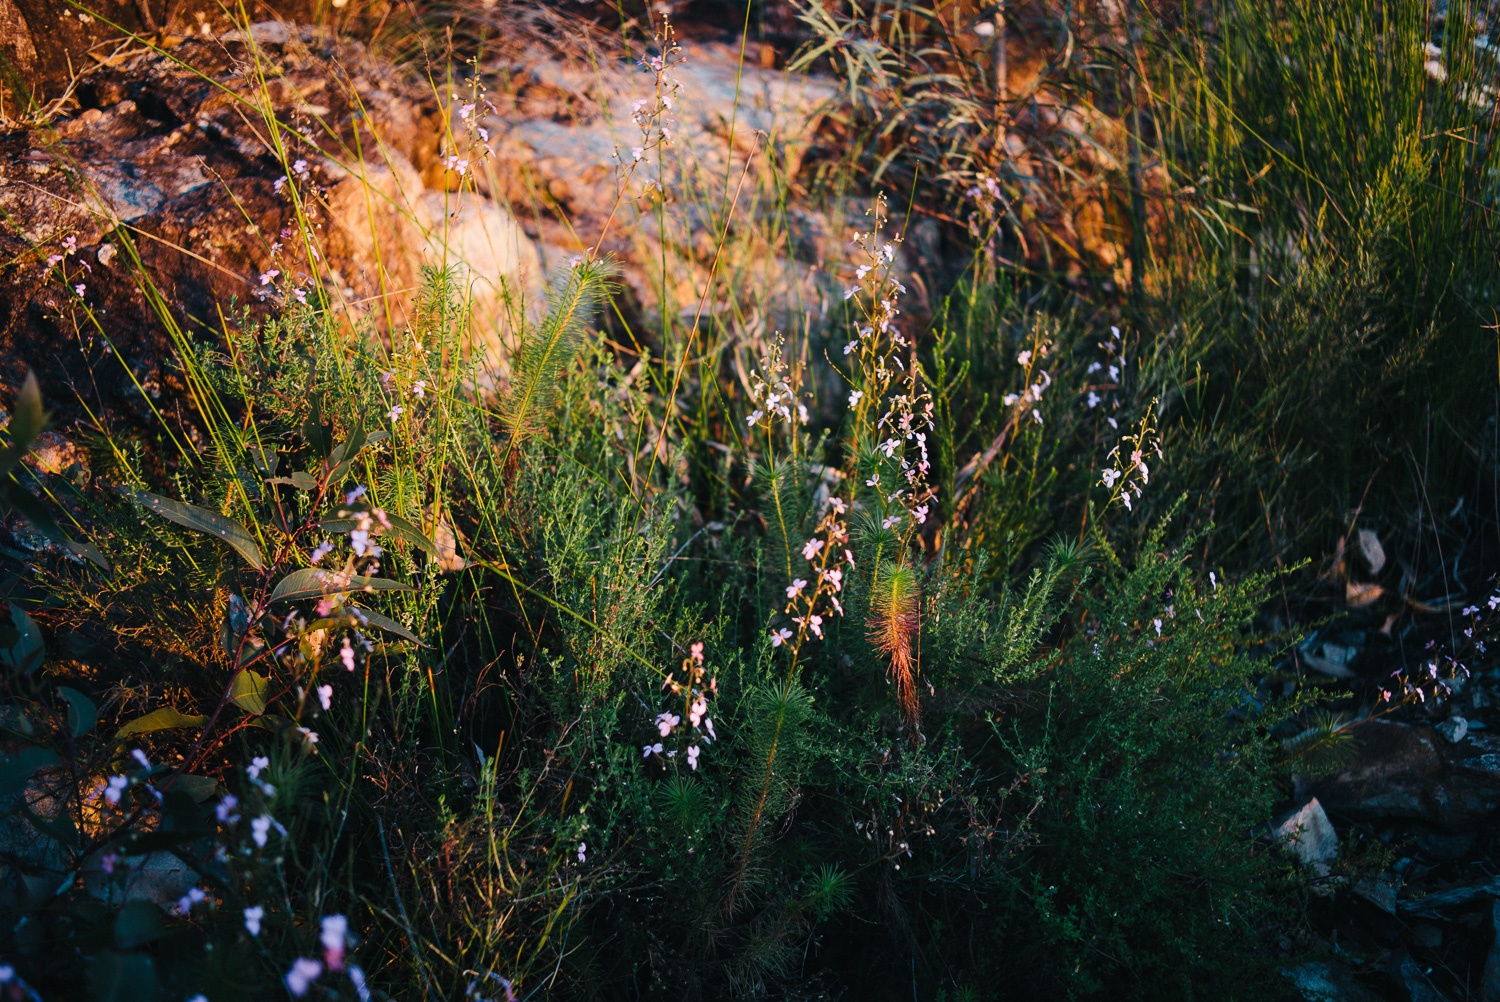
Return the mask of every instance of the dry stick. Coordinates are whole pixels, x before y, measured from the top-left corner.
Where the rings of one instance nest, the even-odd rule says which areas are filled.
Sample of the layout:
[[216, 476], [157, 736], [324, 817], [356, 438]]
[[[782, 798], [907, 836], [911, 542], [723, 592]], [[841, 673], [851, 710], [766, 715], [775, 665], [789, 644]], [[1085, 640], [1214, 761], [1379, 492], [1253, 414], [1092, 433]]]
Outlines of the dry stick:
[[376, 817], [382, 851], [382, 855], [396, 898], [397, 907], [409, 945], [424, 982], [424, 998], [430, 998], [432, 989], [430, 977], [424, 964], [405, 908], [403, 899], [390, 862], [390, 857], [383, 826], [383, 821], [377, 812]]

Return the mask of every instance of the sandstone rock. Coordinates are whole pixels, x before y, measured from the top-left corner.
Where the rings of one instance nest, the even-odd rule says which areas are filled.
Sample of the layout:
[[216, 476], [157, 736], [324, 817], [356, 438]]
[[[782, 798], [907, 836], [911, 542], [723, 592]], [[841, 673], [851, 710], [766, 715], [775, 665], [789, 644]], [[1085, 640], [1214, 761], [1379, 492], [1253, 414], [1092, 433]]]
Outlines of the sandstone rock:
[[1332, 824], [1318, 799], [1314, 797], [1275, 828], [1278, 840], [1296, 856], [1305, 868], [1311, 871], [1318, 877], [1328, 877], [1331, 862], [1338, 857], [1338, 837]]
[[1298, 799], [1316, 796], [1326, 810], [1361, 819], [1404, 817], [1427, 819], [1447, 817], [1449, 810], [1440, 784], [1446, 770], [1431, 729], [1377, 720], [1358, 725], [1352, 732], [1358, 743], [1358, 757], [1354, 762], [1334, 774], [1317, 778], [1295, 777]]
[[[442, 262], [441, 236], [456, 238], [448, 256], [463, 262], [474, 290], [475, 324], [487, 349], [498, 347], [512, 321], [500, 289], [536, 291], [540, 276], [532, 246], [504, 208], [468, 193], [456, 220], [438, 220], [421, 184], [421, 169], [437, 154], [438, 115], [430, 92], [347, 42], [328, 42], [307, 30], [258, 24], [219, 43], [183, 42], [169, 56], [149, 53], [88, 73], [78, 91], [90, 106], [47, 127], [1, 134], [0, 138], [0, 381], [17, 382], [30, 366], [48, 386], [72, 387], [95, 409], [152, 416], [145, 400], [175, 386], [175, 374], [164, 363], [174, 349], [173, 326], [190, 336], [214, 337], [237, 308], [260, 314], [320, 287], [342, 307], [353, 328], [367, 315], [378, 328], [407, 323], [424, 266]], [[267, 116], [278, 115], [287, 160], [303, 161], [306, 170], [289, 172], [268, 141]], [[267, 69], [264, 81], [246, 70], [247, 37]]]

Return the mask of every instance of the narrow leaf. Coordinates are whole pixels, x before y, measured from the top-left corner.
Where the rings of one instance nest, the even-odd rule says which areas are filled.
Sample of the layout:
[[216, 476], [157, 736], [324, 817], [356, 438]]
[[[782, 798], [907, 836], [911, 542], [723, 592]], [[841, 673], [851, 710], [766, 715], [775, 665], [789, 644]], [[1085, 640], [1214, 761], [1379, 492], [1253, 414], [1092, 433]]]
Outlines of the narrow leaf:
[[309, 474], [303, 471], [296, 471], [287, 476], [267, 478], [266, 483], [271, 484], [286, 484], [300, 490], [309, 491], [315, 490], [318, 486], [318, 481]]
[[413, 632], [399, 623], [379, 613], [364, 607], [355, 605], [351, 607], [358, 610], [358, 614], [366, 620], [368, 624], [399, 636], [422, 647], [426, 647], [430, 645], [423, 644]]
[[43, 409], [39, 385], [34, 373], [28, 370], [27, 376], [15, 400], [15, 412], [9, 427], [13, 443], [23, 449], [28, 448], [46, 425], [48, 416]]
[[[408, 520], [387, 512], [386, 517], [390, 524], [389, 529], [372, 520], [371, 531], [378, 535], [390, 535], [405, 541], [427, 552], [435, 558], [439, 557], [439, 552], [435, 543], [419, 528]], [[343, 534], [360, 527], [360, 520], [353, 518], [334, 518], [320, 522], [320, 528], [330, 533]]]
[[16, 643], [6, 651], [0, 651], [0, 660], [7, 662], [25, 674], [29, 674], [41, 664], [45, 654], [45, 649], [40, 631], [36, 624], [27, 613], [14, 603], [8, 603], [11, 619], [18, 636]]
[[254, 537], [239, 523], [197, 506], [175, 501], [144, 491], [136, 491], [134, 496], [138, 503], [167, 519], [187, 527], [216, 536], [234, 548], [256, 570], [264, 570], [264, 559]]
[[277, 584], [270, 596], [270, 601], [294, 601], [308, 598], [362, 591], [416, 591], [413, 586], [389, 579], [374, 577], [351, 577], [338, 572], [321, 570], [316, 568], [305, 568], [290, 573]]

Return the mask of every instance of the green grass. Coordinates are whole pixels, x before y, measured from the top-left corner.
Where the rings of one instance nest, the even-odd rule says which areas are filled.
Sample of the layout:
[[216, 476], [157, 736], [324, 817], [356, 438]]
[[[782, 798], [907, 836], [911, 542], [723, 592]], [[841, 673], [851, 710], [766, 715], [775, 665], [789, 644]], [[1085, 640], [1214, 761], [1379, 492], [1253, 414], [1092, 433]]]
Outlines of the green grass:
[[[818, 163], [830, 199], [903, 182], [863, 221], [849, 295], [817, 322], [757, 285], [754, 255], [785, 240], [789, 179], [773, 176], [752, 217], [727, 178], [657, 206], [660, 228], [708, 218], [717, 262], [695, 311], [627, 322], [605, 261], [591, 256], [554, 274], [544, 315], [525, 327], [504, 382], [484, 379], [456, 272], [429, 272], [413, 322], [383, 335], [355, 323], [329, 287], [263, 323], [232, 316], [214, 344], [190, 339], [162, 304], [192, 408], [165, 455], [108, 426], [90, 446], [92, 485], [16, 471], [1, 499], [45, 530], [44, 508], [97, 549], [99, 565], [54, 550], [8, 551], [13, 635], [0, 636], [7, 741], [0, 792], [46, 794], [8, 818], [38, 833], [8, 885], [0, 952], [44, 997], [271, 998], [298, 958], [352, 964], [384, 998], [817, 998], [1260, 998], [1279, 991], [1280, 933], [1300, 923], [1304, 885], [1290, 863], [1247, 834], [1268, 818], [1291, 763], [1268, 732], [1318, 697], [1269, 698], [1266, 619], [1355, 516], [1397, 530], [1414, 491], [1441, 511], [1495, 465], [1480, 439], [1493, 395], [1490, 125], [1463, 97], [1485, 71], [1456, 8], [1447, 20], [1445, 80], [1427, 74], [1421, 5], [1259, 6], [1225, 0], [1211, 30], [1140, 16], [1113, 49], [1108, 25], [1078, 24], [1081, 47], [1043, 84], [1129, 123], [1111, 162], [1079, 173], [1076, 142], [1048, 145], [1045, 204], [966, 195], [986, 166], [935, 145], [947, 106], [973, 134], [991, 82], [932, 77], [953, 62], [958, 29], [871, 9], [823, 26], [880, 42], [835, 53], [885, 61], [884, 90], [849, 72], [841, 123], [853, 153]], [[916, 215], [984, 211], [947, 234], [953, 264], [930, 275], [931, 322], [909, 323], [887, 245]], [[1051, 213], [1090, 199], [1135, 219], [1123, 270], [1090, 264], [1065, 281], [1068, 245], [1044, 234]], [[172, 853], [197, 873], [188, 916], [121, 900], [131, 857]], [[359, 997], [349, 972], [324, 969], [309, 997]], [[806, 318], [778, 337], [747, 323], [759, 307]], [[868, 117], [910, 99], [882, 137]], [[36, 421], [12, 419], [17, 456]]]

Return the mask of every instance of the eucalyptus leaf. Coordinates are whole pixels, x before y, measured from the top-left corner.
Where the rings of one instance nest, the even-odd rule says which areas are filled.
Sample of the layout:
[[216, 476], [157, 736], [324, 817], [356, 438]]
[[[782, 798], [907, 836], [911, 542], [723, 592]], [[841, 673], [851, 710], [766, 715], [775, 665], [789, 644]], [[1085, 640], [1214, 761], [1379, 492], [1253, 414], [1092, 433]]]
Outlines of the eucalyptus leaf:
[[98, 721], [98, 708], [86, 695], [70, 687], [62, 686], [57, 689], [59, 695], [68, 703], [68, 727], [73, 737], [80, 737], [88, 733]]
[[279, 582], [270, 594], [270, 601], [294, 601], [308, 598], [362, 591], [415, 591], [413, 586], [389, 579], [374, 577], [348, 577], [338, 572], [326, 571], [315, 568], [304, 568], [290, 573]]
[[218, 782], [210, 777], [184, 774], [175, 778], [171, 783], [169, 792], [179, 792], [185, 794], [197, 803], [202, 803], [214, 795], [218, 788]]
[[422, 647], [428, 647], [410, 630], [394, 620], [379, 613], [361, 606], [351, 604], [351, 608], [357, 609], [360, 615], [368, 624], [399, 636]]
[[18, 638], [11, 647], [0, 651], [0, 660], [16, 668], [24, 674], [31, 674], [41, 663], [45, 656], [45, 648], [40, 630], [28, 614], [14, 603], [8, 603], [10, 617]]
[[185, 727], [201, 727], [208, 722], [208, 716], [184, 714], [172, 707], [162, 707], [123, 725], [115, 736], [116, 741], [133, 734]]
[[169, 520], [190, 528], [216, 536], [234, 548], [256, 570], [264, 570], [264, 559], [254, 537], [239, 523], [200, 507], [172, 500], [144, 491], [136, 491], [133, 496], [143, 506]]
[[251, 670], [246, 669], [239, 672], [234, 678], [231, 689], [231, 700], [236, 707], [253, 716], [263, 714], [266, 708], [266, 699], [269, 694], [269, 683], [266, 678]]
[[116, 917], [114, 931], [116, 945], [122, 949], [130, 949], [152, 941], [166, 934], [160, 907], [147, 900], [140, 899], [127, 902]]
[[268, 478], [266, 482], [270, 484], [286, 484], [300, 490], [309, 491], [317, 489], [319, 483], [317, 479], [303, 471], [296, 471], [287, 476]]
[[[386, 512], [386, 520], [390, 523], [388, 528], [372, 517], [371, 522], [371, 532], [377, 535], [390, 535], [407, 542], [425, 551], [435, 558], [440, 556], [437, 545], [417, 526], [405, 518]], [[319, 527], [325, 531], [336, 534], [343, 534], [358, 528], [362, 521], [357, 518], [338, 517], [322, 521]]]
[[50, 748], [34, 747], [27, 747], [0, 761], [0, 798], [19, 792], [34, 773], [42, 768], [59, 765], [60, 761], [56, 753]]

